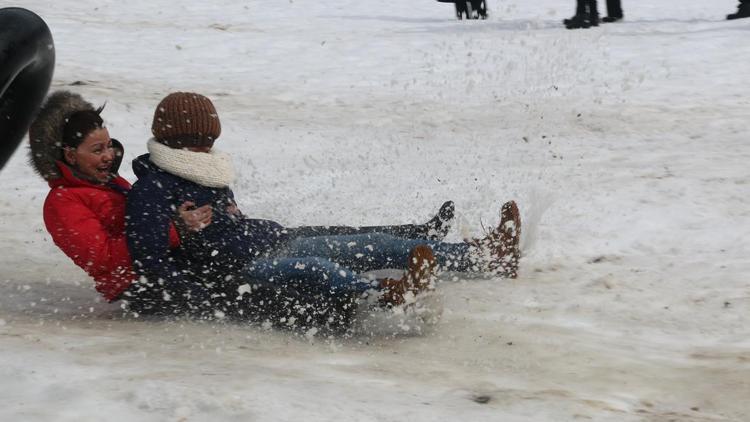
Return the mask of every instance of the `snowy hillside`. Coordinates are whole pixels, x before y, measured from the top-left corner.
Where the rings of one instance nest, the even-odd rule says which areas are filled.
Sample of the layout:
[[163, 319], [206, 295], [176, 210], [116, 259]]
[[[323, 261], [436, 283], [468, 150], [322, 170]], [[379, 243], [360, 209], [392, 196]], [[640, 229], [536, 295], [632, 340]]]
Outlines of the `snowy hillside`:
[[[0, 175], [0, 421], [579, 421], [748, 421], [750, 410], [750, 19], [726, 22], [737, 1], [624, 0], [625, 22], [569, 32], [559, 22], [574, 11], [573, 0], [488, 0], [488, 21], [454, 21], [452, 6], [432, 0], [122, 1], [23, 0], [12, 5], [34, 10], [48, 22], [56, 42], [57, 65], [52, 89], [72, 89], [96, 104], [107, 102], [104, 117], [111, 134], [126, 145], [126, 162], [145, 151], [154, 106], [168, 91], [189, 90], [209, 95], [218, 108], [224, 130], [215, 147], [231, 153], [240, 176], [235, 190], [243, 212], [286, 224], [376, 224], [425, 221], [447, 198], [456, 201], [459, 223], [448, 239], [479, 235], [495, 222], [503, 200], [518, 199], [525, 223], [524, 256], [517, 281], [443, 274], [439, 287], [444, 309], [441, 322], [421, 335], [333, 337], [296, 335], [240, 325], [124, 319], [116, 306], [101, 302], [90, 280], [52, 244], [42, 222], [41, 209], [47, 189], [19, 149]], [[123, 175], [132, 182], [133, 173], [125, 164]]]

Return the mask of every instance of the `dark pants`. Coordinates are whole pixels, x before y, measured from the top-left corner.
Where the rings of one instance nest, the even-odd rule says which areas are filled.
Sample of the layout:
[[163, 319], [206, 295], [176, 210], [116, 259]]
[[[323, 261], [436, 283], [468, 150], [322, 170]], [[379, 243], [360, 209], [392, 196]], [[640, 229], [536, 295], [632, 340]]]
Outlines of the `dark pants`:
[[472, 10], [477, 12], [480, 17], [486, 18], [487, 14], [486, 7], [486, 0], [455, 0], [455, 6], [457, 17], [461, 20], [464, 14], [468, 20], [473, 18], [473, 16], [470, 16], [467, 4], [468, 2], [470, 5]]
[[[141, 315], [174, 316], [187, 315], [204, 319], [214, 319], [218, 317], [240, 318], [244, 320], [280, 320], [298, 312], [300, 306], [310, 309], [310, 325], [320, 325], [321, 320], [327, 324], [345, 326], [352, 310], [350, 305], [361, 295], [359, 291], [324, 298], [315, 288], [315, 284], [301, 285], [294, 289], [282, 289], [269, 285], [253, 287], [252, 300], [240, 292], [247, 281], [237, 275], [245, 265], [237, 267], [235, 262], [219, 262], [217, 258], [210, 265], [199, 268], [187, 261], [176, 265], [181, 268], [192, 268], [185, 283], [170, 285], [142, 280], [134, 282], [121, 296], [123, 307], [130, 313]], [[341, 226], [307, 226], [287, 229], [290, 243], [293, 239], [323, 236], [385, 234], [404, 239], [420, 240], [427, 242], [443, 237], [428, 230], [428, 225], [405, 225], [355, 227]]]
[[[618, 18], [623, 18], [623, 12], [621, 6], [621, 0], [607, 0], [607, 13], [609, 17]], [[749, 2], [750, 0], [744, 0]]]
[[437, 240], [435, 235], [429, 232], [429, 227], [425, 225], [405, 224], [406, 225], [353, 227], [347, 226], [305, 226], [290, 228], [286, 228], [290, 238], [295, 238], [321, 236], [354, 235], [376, 233], [382, 233], [409, 239], [428, 239]]
[[[576, 15], [583, 15], [591, 12], [592, 16], [593, 14], [598, 13], [596, 0], [578, 0], [577, 5]], [[610, 17], [619, 18], [623, 18], [623, 13], [620, 0], [607, 0], [607, 15]], [[750, 0], [741, 0], [744, 1], [750, 1]]]
[[577, 0], [576, 16], [587, 16], [589, 15], [593, 17], [598, 17], [598, 6], [596, 0]]

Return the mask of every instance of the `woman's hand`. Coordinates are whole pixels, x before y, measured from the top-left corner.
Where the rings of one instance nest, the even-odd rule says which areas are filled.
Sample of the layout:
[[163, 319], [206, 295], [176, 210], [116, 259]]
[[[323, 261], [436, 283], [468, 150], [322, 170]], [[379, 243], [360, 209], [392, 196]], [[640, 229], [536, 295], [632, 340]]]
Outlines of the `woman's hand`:
[[210, 224], [211, 224], [212, 214], [212, 209], [210, 204], [207, 204], [198, 208], [195, 208], [195, 202], [187, 201], [178, 208], [178, 213], [185, 226], [189, 231], [198, 232]]

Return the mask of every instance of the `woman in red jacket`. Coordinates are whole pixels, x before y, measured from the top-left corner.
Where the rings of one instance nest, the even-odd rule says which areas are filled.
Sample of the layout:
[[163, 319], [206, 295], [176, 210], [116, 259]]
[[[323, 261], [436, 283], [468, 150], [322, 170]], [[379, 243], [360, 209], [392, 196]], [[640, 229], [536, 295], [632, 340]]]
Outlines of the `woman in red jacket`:
[[[131, 260], [125, 237], [125, 212], [126, 196], [131, 184], [117, 174], [122, 157], [122, 145], [110, 137], [97, 110], [78, 95], [67, 92], [57, 92], [49, 97], [30, 129], [31, 161], [36, 171], [49, 183], [50, 191], [44, 203], [43, 214], [46, 227], [56, 245], [95, 280], [96, 288], [108, 301], [114, 301], [136, 278], [131, 266]], [[189, 211], [186, 203], [179, 211], [187, 229], [195, 229], [210, 222], [210, 207]], [[179, 239], [175, 226], [170, 226], [170, 247], [178, 247]]]

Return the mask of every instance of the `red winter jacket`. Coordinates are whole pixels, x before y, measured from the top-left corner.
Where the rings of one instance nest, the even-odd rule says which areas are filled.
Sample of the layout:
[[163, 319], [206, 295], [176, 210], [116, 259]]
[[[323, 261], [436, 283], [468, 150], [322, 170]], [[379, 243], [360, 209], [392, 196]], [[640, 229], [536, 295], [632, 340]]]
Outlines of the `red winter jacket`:
[[[130, 183], [118, 176], [106, 185], [98, 185], [76, 177], [67, 165], [57, 162], [63, 177], [49, 181], [50, 191], [44, 203], [43, 214], [46, 227], [56, 245], [81, 268], [94, 278], [96, 289], [110, 302], [116, 300], [123, 291], [136, 279], [125, 235], [125, 217], [126, 193], [130, 188]], [[174, 226], [170, 226], [170, 248], [179, 246], [179, 238]]]

